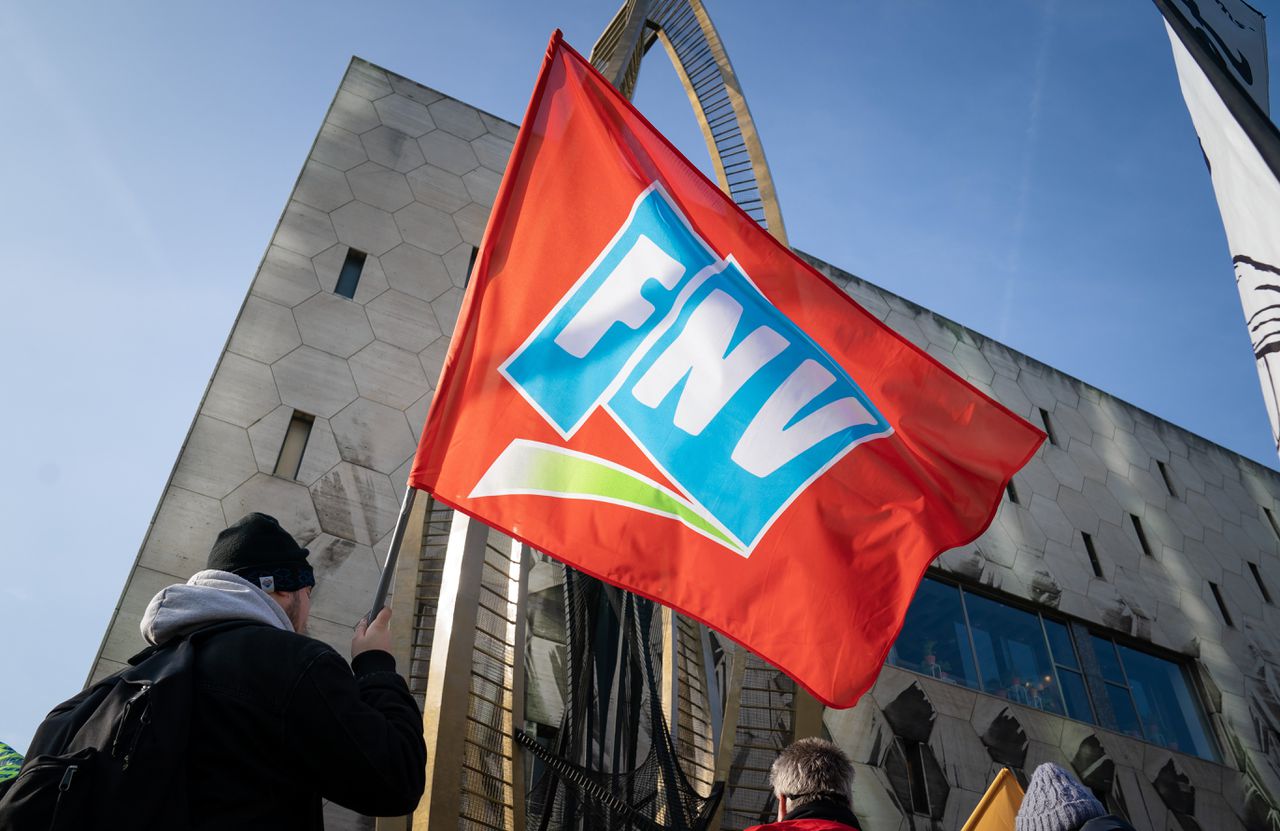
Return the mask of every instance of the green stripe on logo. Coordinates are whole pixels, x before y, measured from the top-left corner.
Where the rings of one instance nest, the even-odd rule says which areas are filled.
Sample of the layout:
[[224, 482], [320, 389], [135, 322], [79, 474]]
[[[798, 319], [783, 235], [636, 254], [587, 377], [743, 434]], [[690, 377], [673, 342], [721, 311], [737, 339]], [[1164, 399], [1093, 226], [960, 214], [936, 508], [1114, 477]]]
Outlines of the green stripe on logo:
[[669, 517], [714, 539], [740, 554], [745, 549], [708, 519], [694, 506], [676, 494], [634, 472], [597, 458], [547, 445], [518, 440], [507, 447], [484, 475], [470, 495], [476, 497], [523, 494], [533, 494], [625, 504], [656, 514]]

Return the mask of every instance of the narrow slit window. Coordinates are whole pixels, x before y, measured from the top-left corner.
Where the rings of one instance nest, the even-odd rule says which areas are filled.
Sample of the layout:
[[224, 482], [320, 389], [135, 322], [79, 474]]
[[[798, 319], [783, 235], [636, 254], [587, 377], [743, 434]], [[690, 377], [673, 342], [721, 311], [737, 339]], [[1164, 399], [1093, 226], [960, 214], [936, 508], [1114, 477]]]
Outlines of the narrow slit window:
[[1081, 532], [1082, 539], [1090, 561], [1095, 576], [1101, 579], [1105, 579], [1091, 535], [1086, 532]]
[[273, 474], [283, 478], [296, 479], [298, 474], [314, 420], [313, 416], [295, 410], [287, 428]]
[[1044, 429], [1051, 444], [1057, 446], [1059, 443], [1052, 425], [1049, 413], [1043, 408], [1039, 408], [1039, 411]]
[[1014, 483], [1011, 479], [1007, 486], [1006, 490], [1009, 501], [1015, 504], [1020, 504], [1020, 500]]
[[1273, 600], [1263, 580], [1257, 565], [1251, 562], [1247, 564], [1265, 602], [1270, 605], [1274, 605]]
[[1280, 540], [1280, 526], [1271, 510], [1263, 506], [1264, 513], [1275, 536]]
[[1142, 552], [1149, 557], [1154, 556], [1139, 517], [1130, 513], [1131, 522], [1138, 539]]
[[915, 814], [927, 816], [931, 815], [930, 804], [923, 762], [922, 749], [920, 743], [914, 741], [898, 739], [905, 759], [912, 800], [912, 810]]
[[1161, 461], [1157, 460], [1158, 468], [1168, 493], [1176, 498], [1178, 495], [1174, 487], [1172, 479], [1167, 466]]
[[353, 249], [348, 249], [334, 292], [350, 299], [354, 298], [360, 279], [366, 259], [366, 253]]
[[1234, 628], [1234, 623], [1228, 611], [1217, 583], [1210, 582], [1209, 584], [1213, 595], [1221, 614], [1225, 624], [1229, 627]]

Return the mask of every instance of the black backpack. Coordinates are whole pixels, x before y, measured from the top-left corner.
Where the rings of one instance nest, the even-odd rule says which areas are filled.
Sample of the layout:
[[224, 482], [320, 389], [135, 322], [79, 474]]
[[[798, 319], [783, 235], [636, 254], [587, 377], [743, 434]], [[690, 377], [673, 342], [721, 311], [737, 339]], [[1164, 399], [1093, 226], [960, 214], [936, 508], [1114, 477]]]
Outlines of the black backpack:
[[129, 667], [101, 681], [52, 710], [35, 733], [22, 768], [0, 796], [0, 831], [41, 831], [59, 829], [111, 829], [182, 828], [187, 822], [186, 759], [193, 697], [194, 655], [197, 642], [213, 632], [244, 624], [240, 620], [208, 626], [161, 648], [151, 648], [131, 658]]

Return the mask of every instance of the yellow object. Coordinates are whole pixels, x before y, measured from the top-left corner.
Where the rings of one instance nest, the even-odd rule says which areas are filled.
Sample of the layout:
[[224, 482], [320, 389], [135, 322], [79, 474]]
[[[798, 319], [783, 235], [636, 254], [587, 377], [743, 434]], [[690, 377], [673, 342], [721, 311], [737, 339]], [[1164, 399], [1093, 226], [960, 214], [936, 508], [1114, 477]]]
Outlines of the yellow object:
[[1013, 831], [1015, 824], [1015, 818], [1024, 797], [1023, 789], [1009, 769], [1004, 767], [995, 778], [960, 831]]

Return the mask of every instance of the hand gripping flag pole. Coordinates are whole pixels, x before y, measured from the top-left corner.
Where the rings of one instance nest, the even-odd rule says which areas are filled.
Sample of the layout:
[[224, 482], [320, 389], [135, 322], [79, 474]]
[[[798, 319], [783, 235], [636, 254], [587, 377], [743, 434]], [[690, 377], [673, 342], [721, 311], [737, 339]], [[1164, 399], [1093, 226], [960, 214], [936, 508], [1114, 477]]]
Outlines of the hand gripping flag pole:
[[405, 493], [391, 538], [386, 560], [381, 571], [370, 612], [365, 619], [371, 623], [386, 604], [386, 599], [392, 583], [400, 549], [415, 500], [416, 489], [407, 485]]
[[767, 232], [680, 154], [622, 95], [555, 32], [494, 203], [410, 474], [409, 486], [585, 573], [663, 604], [721, 632], [776, 666], [829, 706], [851, 707], [878, 675], [925, 569], [940, 552], [974, 541], [992, 521], [1008, 481], [1039, 447], [1045, 434], [976, 389], [866, 311]]

